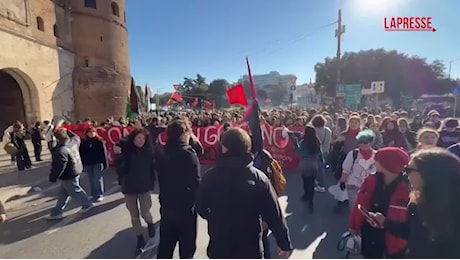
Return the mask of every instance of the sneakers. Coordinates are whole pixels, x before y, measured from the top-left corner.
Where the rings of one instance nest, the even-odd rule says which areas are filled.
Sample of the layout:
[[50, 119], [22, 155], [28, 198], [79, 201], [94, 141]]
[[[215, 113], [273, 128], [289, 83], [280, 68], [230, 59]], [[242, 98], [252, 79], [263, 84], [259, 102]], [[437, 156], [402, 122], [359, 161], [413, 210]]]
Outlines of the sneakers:
[[54, 215], [50, 215], [47, 217], [45, 218], [48, 220], [60, 220], [64, 218], [63, 214], [61, 213], [62, 214]]
[[94, 208], [94, 204], [89, 205], [91, 206], [82, 207], [80, 211], [81, 214], [87, 213], [89, 211], [93, 208]]
[[135, 250], [135, 256], [139, 256], [142, 252], [145, 245], [145, 241], [143, 236], [142, 235], [138, 235], [140, 236], [137, 236], [137, 244]]
[[315, 188], [314, 188], [316, 192], [325, 192], [326, 191], [324, 187], [319, 186], [315, 186]]
[[102, 197], [97, 197], [95, 200], [95, 202], [102, 202], [104, 198], [105, 197], [100, 196]]

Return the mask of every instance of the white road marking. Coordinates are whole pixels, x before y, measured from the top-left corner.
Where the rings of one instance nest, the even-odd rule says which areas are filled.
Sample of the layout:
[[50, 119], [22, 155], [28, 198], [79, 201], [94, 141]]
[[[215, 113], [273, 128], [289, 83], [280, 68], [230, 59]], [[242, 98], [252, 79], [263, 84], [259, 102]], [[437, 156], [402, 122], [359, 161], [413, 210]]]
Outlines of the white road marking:
[[[51, 227], [46, 231], [45, 232], [46, 235], [49, 235], [56, 232], [65, 226], [72, 222], [82, 214], [78, 212], [75, 213], [65, 218], [55, 225]], [[114, 186], [106, 192], [106, 196], [112, 195], [113, 194], [119, 191], [121, 187], [117, 185], [118, 186]]]
[[294, 249], [289, 259], [313, 259], [313, 254], [315, 253], [316, 249], [323, 239], [327, 236], [327, 232], [324, 232], [319, 236], [305, 249]]

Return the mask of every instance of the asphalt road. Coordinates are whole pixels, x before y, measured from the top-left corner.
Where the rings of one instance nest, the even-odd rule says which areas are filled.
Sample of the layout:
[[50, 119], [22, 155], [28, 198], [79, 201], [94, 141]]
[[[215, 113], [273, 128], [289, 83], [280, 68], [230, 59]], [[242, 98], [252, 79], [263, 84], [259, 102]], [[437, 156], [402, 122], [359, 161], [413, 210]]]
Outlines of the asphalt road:
[[[124, 205], [123, 196], [119, 191], [114, 173], [106, 173], [106, 190], [109, 194], [104, 201], [91, 211], [84, 215], [78, 214], [76, 205], [72, 203], [65, 214], [66, 218], [60, 221], [51, 221], [44, 220], [55, 203], [54, 195], [57, 191], [54, 186], [49, 186], [41, 193], [15, 200], [15, 205], [8, 213], [9, 220], [0, 226], [0, 258], [114, 258], [118, 259], [133, 258], [134, 247], [136, 240], [131, 230], [131, 225], [129, 215]], [[295, 250], [291, 258], [343, 258], [344, 253], [336, 251], [336, 245], [339, 237], [347, 228], [347, 215], [333, 215], [333, 209], [335, 202], [328, 193], [316, 193], [314, 214], [308, 214], [304, 203], [299, 199], [302, 193], [301, 188], [301, 179], [297, 171], [288, 171], [286, 174], [288, 185], [285, 196], [280, 197], [280, 202], [285, 212], [290, 231], [291, 239]], [[198, 225], [197, 250], [194, 258], [206, 258], [206, 248], [208, 240], [206, 222], [200, 218]], [[155, 221], [159, 221], [159, 206], [157, 194], [154, 194], [152, 211]], [[274, 257], [276, 250], [274, 239], [272, 240]], [[85, 177], [83, 179], [84, 187], [88, 187]], [[176, 251], [175, 259], [179, 257]]]

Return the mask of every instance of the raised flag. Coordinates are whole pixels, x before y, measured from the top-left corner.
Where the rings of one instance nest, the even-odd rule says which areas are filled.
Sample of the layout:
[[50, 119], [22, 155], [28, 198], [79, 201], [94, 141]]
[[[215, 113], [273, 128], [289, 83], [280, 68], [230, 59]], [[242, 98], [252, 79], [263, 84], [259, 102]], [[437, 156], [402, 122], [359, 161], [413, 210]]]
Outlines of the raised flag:
[[170, 99], [174, 101], [179, 103], [183, 101], [183, 98], [176, 92], [174, 92], [171, 96], [171, 98]]
[[240, 105], [244, 107], [246, 107], [248, 104], [247, 100], [242, 83], [237, 85], [227, 90], [226, 94], [230, 105]]
[[126, 114], [127, 119], [129, 119], [139, 115], [139, 97], [137, 93], [137, 89], [134, 82], [134, 78], [132, 77], [131, 77], [131, 83], [129, 99], [129, 106], [127, 110], [127, 116]]
[[252, 99], [252, 105], [246, 112], [243, 120], [248, 120], [248, 124], [251, 135], [252, 147], [252, 151], [254, 154], [262, 152], [263, 148], [263, 141], [262, 132], [260, 124], [259, 106], [256, 93], [256, 89], [252, 75], [248, 57], [246, 57], [246, 61], [247, 65], [250, 87]]

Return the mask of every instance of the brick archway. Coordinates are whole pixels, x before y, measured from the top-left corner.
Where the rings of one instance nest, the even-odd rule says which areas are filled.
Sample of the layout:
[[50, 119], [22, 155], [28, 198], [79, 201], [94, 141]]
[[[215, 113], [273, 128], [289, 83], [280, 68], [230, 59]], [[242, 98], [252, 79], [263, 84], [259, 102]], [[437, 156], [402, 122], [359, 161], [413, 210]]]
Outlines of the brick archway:
[[0, 70], [0, 93], [3, 93], [0, 96], [0, 131], [2, 131], [16, 120], [29, 124], [29, 125], [40, 119], [39, 117], [40, 113], [39, 108], [39, 98], [37, 89], [29, 76], [17, 68], [4, 68]]

